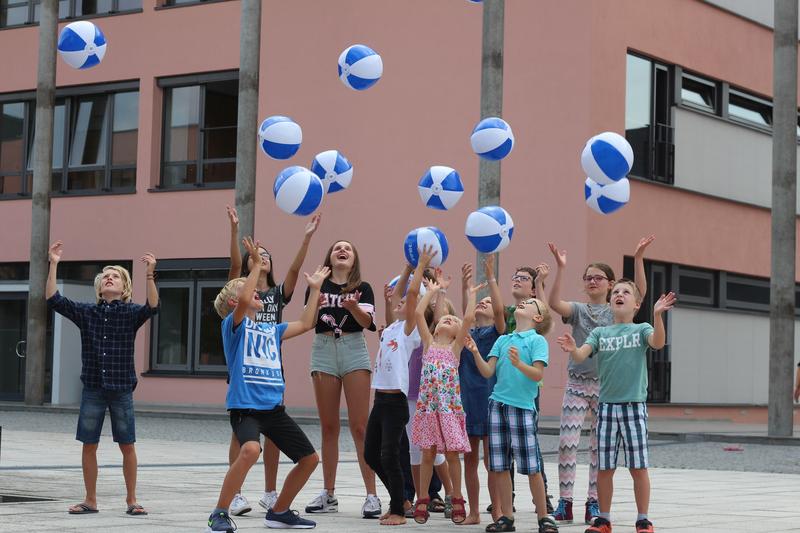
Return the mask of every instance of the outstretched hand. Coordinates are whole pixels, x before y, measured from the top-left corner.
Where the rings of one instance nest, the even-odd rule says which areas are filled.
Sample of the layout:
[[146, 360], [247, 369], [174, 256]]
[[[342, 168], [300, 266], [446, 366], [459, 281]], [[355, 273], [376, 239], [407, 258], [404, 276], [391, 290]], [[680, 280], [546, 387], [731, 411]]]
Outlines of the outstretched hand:
[[63, 242], [59, 240], [55, 242], [49, 246], [48, 253], [49, 261], [56, 264], [60, 261], [63, 253]]
[[663, 294], [657, 301], [654, 306], [654, 314], [660, 314], [673, 308], [677, 300], [677, 298], [673, 292], [668, 292], [670, 293]]
[[315, 232], [318, 229], [321, 218], [321, 213], [316, 213], [307, 224], [305, 228], [305, 233], [303, 234], [307, 237], [311, 237]]
[[489, 282], [485, 281], [477, 285], [473, 286], [469, 288], [469, 292], [472, 294], [476, 294], [483, 289], [488, 286], [488, 283]]
[[232, 228], [238, 228], [239, 222], [238, 216], [237, 212], [235, 208], [228, 205], [226, 205], [226, 211]]
[[649, 235], [651, 236], [641, 238], [635, 250], [634, 257], [643, 257], [644, 253], [646, 249], [655, 239], [655, 235]]
[[252, 237], [247, 236], [242, 239], [242, 243], [246, 251], [250, 256], [253, 260], [253, 264], [260, 264], [263, 262], [258, 261], [259, 255], [259, 247], [257, 243], [253, 241]]
[[462, 287], [465, 291], [469, 287], [473, 274], [473, 268], [471, 263], [464, 263], [461, 268]]
[[549, 241], [548, 247], [553, 255], [556, 262], [556, 265], [560, 268], [564, 268], [566, 265], [566, 251], [564, 250], [559, 251], [557, 246], [553, 243]]
[[561, 347], [563, 351], [568, 352], [574, 352], [577, 348], [575, 340], [570, 333], [565, 333], [565, 334], [557, 338], [557, 342]]
[[155, 271], [156, 261], [155, 255], [147, 251], [140, 259], [146, 266], [146, 273], [151, 274]]
[[495, 261], [498, 253], [493, 253], [491, 254], [487, 254], [484, 258], [484, 271], [486, 281], [492, 280], [496, 281], [495, 272]]
[[479, 354], [477, 346], [474, 340], [471, 335], [467, 334], [464, 339], [463, 345], [466, 349], [474, 354]]
[[352, 313], [358, 306], [360, 300], [361, 292], [359, 291], [354, 291], [354, 292], [347, 294], [342, 300], [341, 306]]
[[315, 272], [311, 275], [304, 273], [304, 275], [309, 286], [314, 289], [320, 289], [324, 280], [330, 275], [331, 271], [330, 267], [324, 266], [318, 266]]
[[385, 284], [384, 287], [384, 298], [386, 302], [390, 301], [394, 292], [394, 287], [390, 286], [389, 284]]
[[438, 251], [434, 251], [433, 246], [431, 245], [423, 245], [422, 250], [419, 251], [418, 266], [421, 264], [423, 270], [429, 265], [431, 260], [438, 254]]
[[544, 263], [541, 263], [535, 267], [536, 277], [536, 281], [540, 281], [544, 282], [550, 272], [550, 268], [548, 264]]

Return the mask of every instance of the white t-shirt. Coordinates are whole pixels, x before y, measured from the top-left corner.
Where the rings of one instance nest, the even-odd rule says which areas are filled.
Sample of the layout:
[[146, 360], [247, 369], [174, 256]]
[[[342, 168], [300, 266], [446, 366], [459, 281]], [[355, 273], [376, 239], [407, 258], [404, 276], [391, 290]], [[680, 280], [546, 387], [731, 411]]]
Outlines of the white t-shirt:
[[410, 335], [406, 336], [404, 332], [405, 322], [399, 320], [386, 327], [382, 333], [379, 351], [376, 358], [372, 384], [372, 388], [378, 390], [386, 390], [397, 389], [402, 390], [404, 394], [408, 395], [409, 381], [408, 363], [414, 349], [421, 345], [421, 339], [416, 326]]

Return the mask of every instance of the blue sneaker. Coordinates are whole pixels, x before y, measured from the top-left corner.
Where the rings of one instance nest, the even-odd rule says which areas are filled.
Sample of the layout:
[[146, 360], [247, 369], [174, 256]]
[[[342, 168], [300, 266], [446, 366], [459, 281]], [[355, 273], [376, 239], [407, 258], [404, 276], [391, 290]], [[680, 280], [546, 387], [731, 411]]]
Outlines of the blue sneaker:
[[208, 523], [205, 533], [214, 533], [219, 532], [232, 533], [236, 531], [237, 527], [230, 517], [227, 512], [220, 512], [215, 514], [213, 513], [209, 516]]
[[297, 511], [291, 509], [283, 513], [277, 514], [271, 508], [267, 513], [264, 521], [265, 527], [273, 529], [311, 529], [316, 527], [316, 522], [302, 518]]
[[585, 514], [585, 522], [587, 525], [591, 525], [594, 519], [600, 515], [599, 505], [597, 499], [587, 499], [585, 507], [586, 507]]

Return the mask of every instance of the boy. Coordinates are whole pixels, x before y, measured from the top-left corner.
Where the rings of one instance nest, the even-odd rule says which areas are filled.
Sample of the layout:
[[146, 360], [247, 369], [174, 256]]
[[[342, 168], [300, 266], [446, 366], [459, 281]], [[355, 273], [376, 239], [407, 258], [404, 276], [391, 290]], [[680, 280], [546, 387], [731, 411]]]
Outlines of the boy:
[[154, 281], [155, 257], [148, 252], [140, 259], [146, 266], [147, 305], [131, 304], [131, 279], [127, 270], [120, 266], [105, 266], [95, 279], [96, 304], [76, 303], [62, 296], [57, 289], [57, 267], [63, 253], [63, 242], [57, 241], [49, 247], [50, 264], [46, 287], [47, 304], [50, 308], [72, 321], [80, 329], [82, 348], [81, 379], [83, 386], [76, 439], [82, 442], [82, 468], [86, 494], [83, 502], [72, 506], [68, 510], [70, 514], [90, 514], [98, 512], [96, 489], [98, 470], [96, 454], [106, 410], [110, 411], [113, 437], [123, 455], [123, 472], [127, 493], [127, 515], [147, 515], [145, 509], [137, 503], [136, 494], [137, 459], [135, 449], [135, 424], [132, 393], [137, 383], [134, 359], [134, 344], [136, 332], [158, 310], [159, 298]]
[[518, 303], [515, 312], [516, 330], [512, 333], [502, 335], [495, 343], [488, 356], [488, 361], [484, 361], [473, 340], [468, 338], [466, 346], [473, 354], [473, 358], [478, 369], [486, 379], [497, 373], [497, 380], [489, 401], [489, 462], [490, 476], [494, 477], [500, 505], [499, 519], [485, 528], [487, 532], [515, 531], [511, 479], [512, 457], [517, 466], [517, 473], [528, 476], [530, 489], [536, 509], [539, 533], [558, 533], [558, 526], [546, 512], [546, 495], [539, 457], [537, 427], [537, 412], [534, 401], [539, 389], [538, 384], [548, 363], [548, 344], [543, 336], [552, 328], [552, 320], [548, 307], [540, 300], [530, 298]]
[[[264, 521], [265, 527], [285, 529], [309, 529], [315, 527], [315, 522], [301, 518], [289, 506], [315, 469], [319, 461], [318, 455], [304, 433], [286, 412], [282, 401], [285, 387], [282, 375], [281, 345], [283, 341], [311, 330], [315, 326], [321, 284], [331, 271], [327, 268], [320, 268], [311, 276], [305, 274], [310, 290], [308, 303], [299, 321], [275, 324], [255, 322], [256, 314], [265, 307], [256, 289], [263, 262], [255, 261], [247, 279], [239, 278], [229, 281], [216, 298], [215, 309], [223, 318], [222, 329], [224, 349], [230, 380], [226, 401], [232, 428], [240, 444], [238, 456], [226, 474], [216, 507], [208, 519], [207, 533], [236, 531], [227, 512], [233, 498], [248, 472], [261, 454], [260, 435], [263, 434], [296, 464], [284, 481], [283, 488], [273, 506], [267, 513]], [[250, 238], [245, 238], [245, 247], [253, 257], [257, 257], [258, 248]]]
[[635, 283], [623, 277], [614, 284], [610, 299], [614, 320], [614, 325], [594, 328], [585, 342], [579, 349], [570, 333], [558, 338], [559, 345], [579, 363], [596, 354], [598, 358], [598, 372], [600, 384], [599, 409], [597, 425], [599, 465], [598, 480], [598, 495], [600, 515], [584, 533], [612, 533], [610, 512], [613, 492], [613, 478], [616, 467], [619, 445], [624, 445], [627, 465], [632, 476], [638, 513], [635, 527], [637, 533], [651, 533], [655, 530], [648, 518], [650, 487], [648, 471], [647, 426], [647, 413], [646, 409], [647, 383], [646, 353], [648, 347], [658, 350], [664, 347], [666, 338], [662, 314], [673, 307], [676, 300], [674, 293], [663, 294], [654, 306], [654, 327], [646, 323], [634, 324], [633, 319], [641, 304], [641, 298]]

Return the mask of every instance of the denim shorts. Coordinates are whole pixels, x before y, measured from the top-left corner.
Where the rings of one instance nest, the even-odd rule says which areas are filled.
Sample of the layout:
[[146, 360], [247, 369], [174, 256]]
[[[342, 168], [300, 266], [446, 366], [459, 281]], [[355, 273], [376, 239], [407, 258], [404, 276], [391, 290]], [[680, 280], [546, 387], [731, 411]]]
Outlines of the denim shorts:
[[312, 345], [310, 373], [319, 372], [341, 378], [352, 371], [363, 370], [371, 371], [371, 363], [363, 332], [345, 334], [338, 338], [323, 334], [316, 334]]
[[135, 442], [135, 424], [132, 391], [113, 391], [102, 389], [95, 389], [84, 387], [82, 393], [76, 439], [86, 444], [95, 444], [99, 442], [105, 416], [106, 410], [110, 411], [113, 438], [114, 442], [121, 444], [131, 444]]

